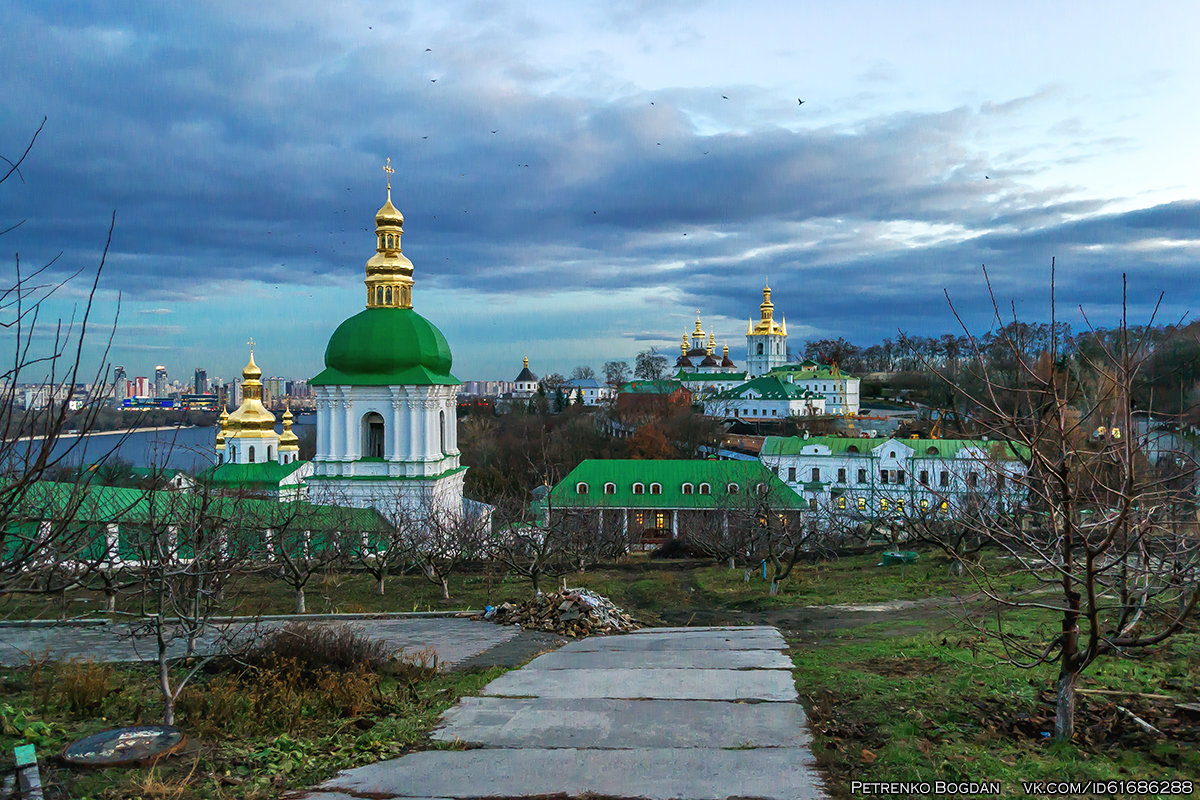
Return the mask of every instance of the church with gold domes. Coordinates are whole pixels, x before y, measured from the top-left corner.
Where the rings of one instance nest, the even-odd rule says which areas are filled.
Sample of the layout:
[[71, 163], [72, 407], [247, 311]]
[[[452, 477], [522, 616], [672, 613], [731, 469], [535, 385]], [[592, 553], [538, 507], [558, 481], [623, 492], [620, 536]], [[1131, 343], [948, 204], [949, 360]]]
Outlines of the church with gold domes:
[[331, 335], [324, 356], [325, 369], [309, 382], [314, 389], [317, 414], [316, 452], [309, 484], [311, 497], [317, 502], [356, 507], [374, 507], [389, 517], [405, 511], [462, 513], [465, 466], [461, 466], [457, 440], [456, 408], [459, 380], [451, 374], [452, 356], [445, 335], [413, 308], [413, 264], [401, 251], [404, 218], [391, 199], [389, 159], [387, 199], [376, 215], [376, 251], [365, 264], [365, 309], [344, 321]]
[[224, 409], [220, 416], [215, 445], [217, 465], [198, 476], [201, 482], [220, 492], [267, 496], [281, 501], [303, 499], [307, 496], [306, 479], [313, 473], [313, 464], [299, 459], [299, 438], [292, 430], [294, 418], [289, 408], [282, 416], [283, 432], [275, 432], [276, 418], [262, 403], [262, 372], [255, 362], [252, 341], [250, 358], [242, 373], [242, 404], [231, 414]]

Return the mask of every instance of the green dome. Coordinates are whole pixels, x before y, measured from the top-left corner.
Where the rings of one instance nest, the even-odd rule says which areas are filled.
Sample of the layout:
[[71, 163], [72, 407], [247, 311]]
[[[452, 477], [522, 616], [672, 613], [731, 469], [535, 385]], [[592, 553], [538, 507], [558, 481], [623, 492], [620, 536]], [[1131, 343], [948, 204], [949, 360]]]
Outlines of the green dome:
[[309, 382], [313, 385], [456, 385], [460, 383], [451, 373], [452, 357], [446, 338], [434, 325], [410, 308], [381, 307], [367, 309], [343, 322], [329, 339], [324, 358], [326, 369]]

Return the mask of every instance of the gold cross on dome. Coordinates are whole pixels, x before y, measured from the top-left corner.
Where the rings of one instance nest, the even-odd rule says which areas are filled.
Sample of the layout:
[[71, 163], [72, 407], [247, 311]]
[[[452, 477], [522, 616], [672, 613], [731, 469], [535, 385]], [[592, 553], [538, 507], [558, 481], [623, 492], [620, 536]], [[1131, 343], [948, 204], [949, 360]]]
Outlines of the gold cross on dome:
[[390, 177], [395, 171], [390, 165], [390, 157], [388, 157], [386, 165], [381, 169], [386, 173], [387, 177], [387, 188], [390, 193]]
[[254, 350], [255, 344], [255, 340], [251, 337], [248, 341], [247, 343], [250, 349], [251, 353], [252, 355]]

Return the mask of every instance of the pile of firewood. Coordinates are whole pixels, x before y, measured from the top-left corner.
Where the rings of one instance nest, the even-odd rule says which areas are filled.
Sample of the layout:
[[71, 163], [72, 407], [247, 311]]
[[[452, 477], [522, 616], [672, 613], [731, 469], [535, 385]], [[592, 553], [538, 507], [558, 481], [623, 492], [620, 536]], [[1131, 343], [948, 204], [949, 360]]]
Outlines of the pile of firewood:
[[565, 589], [542, 595], [521, 603], [504, 603], [484, 610], [483, 619], [502, 624], [515, 624], [525, 628], [547, 631], [576, 638], [630, 631], [641, 627], [637, 621], [606, 598], [584, 589]]

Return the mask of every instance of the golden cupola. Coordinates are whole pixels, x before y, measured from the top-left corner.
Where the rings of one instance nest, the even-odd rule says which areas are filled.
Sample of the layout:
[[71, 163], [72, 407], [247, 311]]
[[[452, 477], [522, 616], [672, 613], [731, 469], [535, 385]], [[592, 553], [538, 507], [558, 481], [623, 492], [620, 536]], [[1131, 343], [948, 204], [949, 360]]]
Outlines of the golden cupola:
[[243, 370], [242, 403], [227, 419], [228, 438], [261, 438], [275, 435], [275, 416], [262, 404], [262, 372], [254, 360], [253, 349], [251, 349], [249, 362]]
[[786, 327], [774, 321], [773, 316], [773, 304], [771, 300], [771, 290], [768, 284], [763, 287], [763, 301], [760, 305], [760, 319], [756, 324], [752, 319], [748, 325], [747, 335], [786, 335]]
[[218, 419], [218, 431], [216, 436], [215, 447], [216, 451], [225, 451], [225, 445], [226, 433], [229, 416], [227, 409], [223, 406], [222, 411]]
[[714, 355], [715, 351], [715, 336], [711, 331], [708, 338], [707, 351], [707, 355]]
[[285, 411], [282, 417], [283, 431], [279, 436], [278, 451], [282, 453], [299, 451], [299, 438], [292, 430], [294, 418], [289, 406]]
[[404, 218], [400, 211], [392, 204], [390, 178], [394, 171], [390, 166], [390, 157], [384, 170], [387, 175], [387, 200], [375, 215], [377, 244], [376, 252], [366, 263], [367, 308], [412, 308], [413, 263], [401, 253], [401, 240]]

